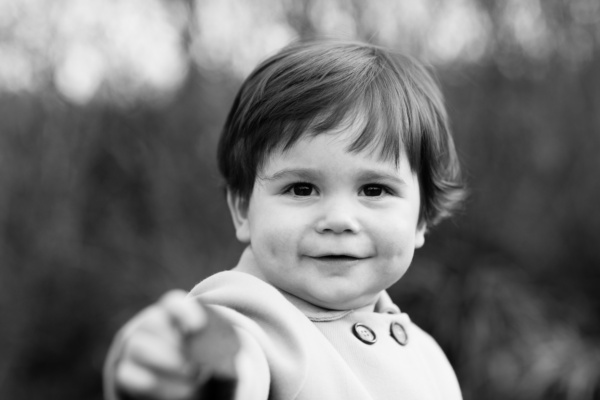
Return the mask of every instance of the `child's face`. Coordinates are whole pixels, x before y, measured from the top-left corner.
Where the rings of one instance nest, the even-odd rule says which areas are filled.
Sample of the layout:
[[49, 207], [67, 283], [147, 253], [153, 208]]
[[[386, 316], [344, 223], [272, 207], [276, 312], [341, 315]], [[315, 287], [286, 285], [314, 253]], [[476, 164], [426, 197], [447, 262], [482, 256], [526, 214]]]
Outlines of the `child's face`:
[[359, 126], [353, 125], [313, 137], [306, 135], [285, 152], [277, 151], [270, 155], [257, 177], [247, 208], [239, 199], [229, 198], [238, 239], [250, 244], [257, 262], [251, 272], [282, 290], [311, 303], [329, 309], [351, 309], [365, 306], [375, 301], [379, 292], [394, 284], [408, 269], [415, 249], [423, 245], [425, 226], [418, 224], [420, 197], [418, 178], [410, 169], [406, 156], [402, 154], [398, 168], [392, 160], [381, 160], [376, 152], [351, 153], [346, 150], [357, 134]]

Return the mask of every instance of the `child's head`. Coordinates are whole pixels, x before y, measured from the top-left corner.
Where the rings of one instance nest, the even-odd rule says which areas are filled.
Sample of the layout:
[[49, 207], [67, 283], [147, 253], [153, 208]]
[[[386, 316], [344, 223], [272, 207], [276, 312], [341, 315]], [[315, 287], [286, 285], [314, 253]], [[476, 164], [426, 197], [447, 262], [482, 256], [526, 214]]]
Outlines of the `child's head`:
[[364, 120], [363, 129], [351, 145], [351, 151], [376, 150], [381, 158], [392, 160], [398, 165], [402, 154], [406, 154], [411, 170], [418, 176], [421, 193], [420, 200], [419, 222], [430, 227], [451, 214], [463, 198], [463, 189], [458, 162], [441, 94], [432, 76], [418, 63], [409, 57], [367, 44], [331, 41], [299, 43], [289, 46], [259, 65], [243, 84], [230, 111], [219, 143], [218, 154], [219, 166], [230, 192], [244, 201], [249, 201], [257, 176], [268, 157], [274, 150], [288, 149], [305, 135], [317, 135], [328, 132], [358, 115]]
[[219, 146], [219, 165], [228, 185], [228, 199], [238, 239], [250, 245], [255, 261], [242, 263], [239, 269], [255, 275], [281, 290], [320, 307], [344, 310], [372, 305], [380, 293], [399, 279], [410, 265], [415, 249], [423, 245], [425, 229], [450, 213], [460, 194], [459, 169], [440, 94], [430, 76], [415, 61], [373, 46], [350, 43], [325, 42], [300, 44], [288, 47], [259, 66], [243, 85], [230, 113]]

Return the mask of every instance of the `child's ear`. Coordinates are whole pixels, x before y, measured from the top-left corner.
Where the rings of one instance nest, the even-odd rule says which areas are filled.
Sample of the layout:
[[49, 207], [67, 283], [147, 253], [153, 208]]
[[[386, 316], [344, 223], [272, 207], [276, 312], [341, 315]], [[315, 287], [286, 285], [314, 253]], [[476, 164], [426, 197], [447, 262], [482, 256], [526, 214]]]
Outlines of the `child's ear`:
[[239, 241], [243, 243], [250, 243], [250, 233], [248, 219], [248, 201], [242, 199], [239, 195], [235, 194], [229, 189], [227, 191], [227, 201], [234, 225], [236, 232], [236, 236]]
[[425, 235], [427, 231], [427, 224], [424, 222], [419, 222], [416, 229], [415, 238], [415, 247], [416, 249], [420, 248], [424, 245], [425, 241]]

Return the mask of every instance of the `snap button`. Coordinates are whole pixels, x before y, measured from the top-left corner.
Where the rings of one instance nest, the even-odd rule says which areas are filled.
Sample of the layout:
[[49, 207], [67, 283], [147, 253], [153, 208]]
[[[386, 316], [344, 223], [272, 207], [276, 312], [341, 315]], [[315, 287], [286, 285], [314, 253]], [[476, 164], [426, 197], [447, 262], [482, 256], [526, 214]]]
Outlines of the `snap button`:
[[406, 345], [408, 341], [408, 337], [406, 331], [403, 326], [399, 323], [394, 321], [391, 325], [390, 330], [391, 336], [401, 345]]
[[377, 341], [374, 331], [365, 325], [360, 323], [353, 324], [353, 332], [355, 336], [363, 342], [369, 344], [373, 344]]

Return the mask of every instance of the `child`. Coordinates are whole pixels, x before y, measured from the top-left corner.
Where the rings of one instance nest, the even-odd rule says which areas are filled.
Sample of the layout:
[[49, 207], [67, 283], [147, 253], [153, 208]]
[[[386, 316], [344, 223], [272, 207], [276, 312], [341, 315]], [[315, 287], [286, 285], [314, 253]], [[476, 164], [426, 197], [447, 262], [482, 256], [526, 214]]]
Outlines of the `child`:
[[461, 399], [460, 389], [451, 366], [437, 344], [392, 303], [385, 290], [401, 278], [410, 265], [415, 250], [424, 244], [426, 230], [451, 214], [464, 196], [459, 167], [441, 95], [432, 77], [413, 59], [372, 45], [327, 41], [292, 44], [261, 64], [242, 85], [225, 124], [218, 150], [219, 167], [227, 183], [227, 198], [238, 240], [248, 245], [236, 267], [203, 280], [189, 294], [173, 291], [137, 316], [119, 333], [106, 363], [105, 380], [107, 398], [133, 398], [180, 399], [195, 398], [211, 376], [236, 378], [236, 399]]

